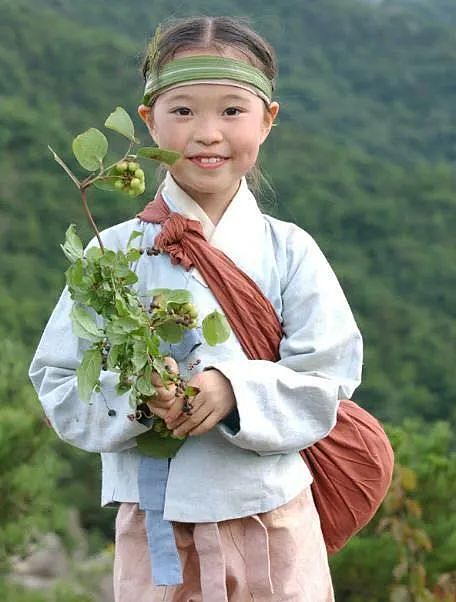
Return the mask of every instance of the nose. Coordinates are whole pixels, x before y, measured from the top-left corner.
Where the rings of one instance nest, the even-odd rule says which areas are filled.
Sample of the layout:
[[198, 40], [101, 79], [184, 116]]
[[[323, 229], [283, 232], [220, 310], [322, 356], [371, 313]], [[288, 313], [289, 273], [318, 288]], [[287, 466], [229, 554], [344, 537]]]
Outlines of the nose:
[[213, 144], [220, 143], [223, 139], [223, 132], [219, 120], [212, 117], [202, 116], [195, 124], [194, 136], [195, 142], [208, 146]]

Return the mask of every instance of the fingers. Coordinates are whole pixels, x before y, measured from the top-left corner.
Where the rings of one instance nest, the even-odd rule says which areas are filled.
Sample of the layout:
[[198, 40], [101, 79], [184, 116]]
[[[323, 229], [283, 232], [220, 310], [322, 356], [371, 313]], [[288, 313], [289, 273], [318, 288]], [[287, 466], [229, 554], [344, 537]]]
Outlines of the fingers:
[[[159, 373], [154, 371], [151, 377], [151, 382], [156, 389], [156, 392], [148, 404], [153, 412], [153, 407], [168, 409], [173, 405], [176, 394], [176, 386], [173, 382], [169, 382], [165, 385]], [[169, 373], [176, 374], [180, 371], [177, 364], [173, 358], [168, 356], [169, 357], [164, 358], [164, 363]]]
[[175, 428], [169, 425], [174, 425], [175, 421], [181, 416], [183, 415], [182, 411], [184, 400], [182, 397], [176, 397], [175, 402], [167, 412], [165, 419], [169, 428]]
[[[156, 386], [156, 392], [152, 399], [154, 401], [159, 401], [161, 407], [167, 407], [167, 402], [169, 402], [168, 408], [172, 403], [176, 395], [176, 385], [173, 383], [169, 383], [168, 387], [162, 386]], [[163, 406], [161, 402], [164, 402]]]
[[171, 429], [175, 428], [184, 422], [187, 418], [193, 414], [196, 408], [200, 406], [204, 398], [198, 393], [191, 397], [182, 394], [182, 396], [176, 397], [176, 402], [169, 411], [166, 417], [166, 421], [169, 428]]
[[165, 419], [168, 411], [168, 409], [162, 408], [152, 405], [152, 402], [149, 402], [148, 405], [149, 408], [154, 415], [160, 418]]
[[[182, 418], [177, 420], [178, 426], [172, 429], [175, 436], [183, 436], [192, 433], [193, 435], [193, 430], [202, 425], [203, 421], [204, 423], [212, 413], [212, 409], [205, 404], [202, 404], [199, 408], [195, 410], [191, 416], [187, 416], [183, 415], [184, 420], [182, 422]], [[201, 432], [205, 432], [204, 428]], [[171, 427], [168, 425], [169, 429]]]
[[196, 436], [201, 435], [209, 431], [214, 428], [219, 421], [219, 417], [214, 414], [216, 413], [211, 413], [199, 425], [189, 432], [189, 436]]
[[158, 408], [163, 409], [167, 411], [172, 407], [176, 400], [175, 393], [175, 384], [172, 388], [167, 389], [163, 387], [157, 387], [156, 392], [153, 396], [149, 397], [146, 402], [150, 409], [154, 412], [154, 408]]

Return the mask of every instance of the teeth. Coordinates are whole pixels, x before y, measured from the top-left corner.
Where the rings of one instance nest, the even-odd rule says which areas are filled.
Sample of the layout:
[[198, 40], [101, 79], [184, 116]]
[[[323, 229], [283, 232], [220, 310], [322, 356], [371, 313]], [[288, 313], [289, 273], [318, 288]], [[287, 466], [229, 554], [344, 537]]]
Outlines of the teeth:
[[219, 157], [200, 157], [199, 159], [201, 163], [212, 164], [222, 161], [223, 160]]

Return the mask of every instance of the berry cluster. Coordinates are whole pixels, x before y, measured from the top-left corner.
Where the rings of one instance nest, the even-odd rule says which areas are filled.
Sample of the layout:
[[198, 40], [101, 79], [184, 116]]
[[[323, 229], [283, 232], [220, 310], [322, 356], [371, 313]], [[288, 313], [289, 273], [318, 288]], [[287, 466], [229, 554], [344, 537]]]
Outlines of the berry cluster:
[[143, 193], [145, 189], [144, 171], [140, 167], [139, 163], [134, 161], [122, 160], [115, 165], [111, 170], [110, 175], [115, 177], [114, 187], [128, 194], [133, 197], [137, 196]]
[[176, 318], [176, 323], [180, 323], [187, 328], [191, 329], [197, 327], [198, 310], [194, 304], [189, 302], [180, 304], [172, 303], [168, 304], [168, 312]]

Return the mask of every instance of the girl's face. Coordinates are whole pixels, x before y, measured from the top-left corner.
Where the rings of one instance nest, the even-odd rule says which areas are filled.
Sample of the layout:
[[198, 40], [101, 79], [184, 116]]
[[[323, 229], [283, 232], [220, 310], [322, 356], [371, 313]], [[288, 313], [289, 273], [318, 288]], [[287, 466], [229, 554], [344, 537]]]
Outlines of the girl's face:
[[[210, 214], [225, 209], [237, 191], [241, 179], [255, 164], [260, 146], [267, 137], [279, 107], [277, 103], [272, 103], [268, 112], [263, 101], [252, 92], [234, 86], [218, 84], [194, 84], [175, 88], [165, 92], [157, 98], [152, 108], [140, 105], [139, 114], [146, 123], [154, 140], [160, 147], [177, 151], [183, 156], [170, 169], [171, 174], [181, 187]], [[180, 58], [197, 52], [179, 53]], [[232, 58], [242, 58], [238, 55], [231, 53]], [[200, 54], [209, 54], [207, 50]]]

